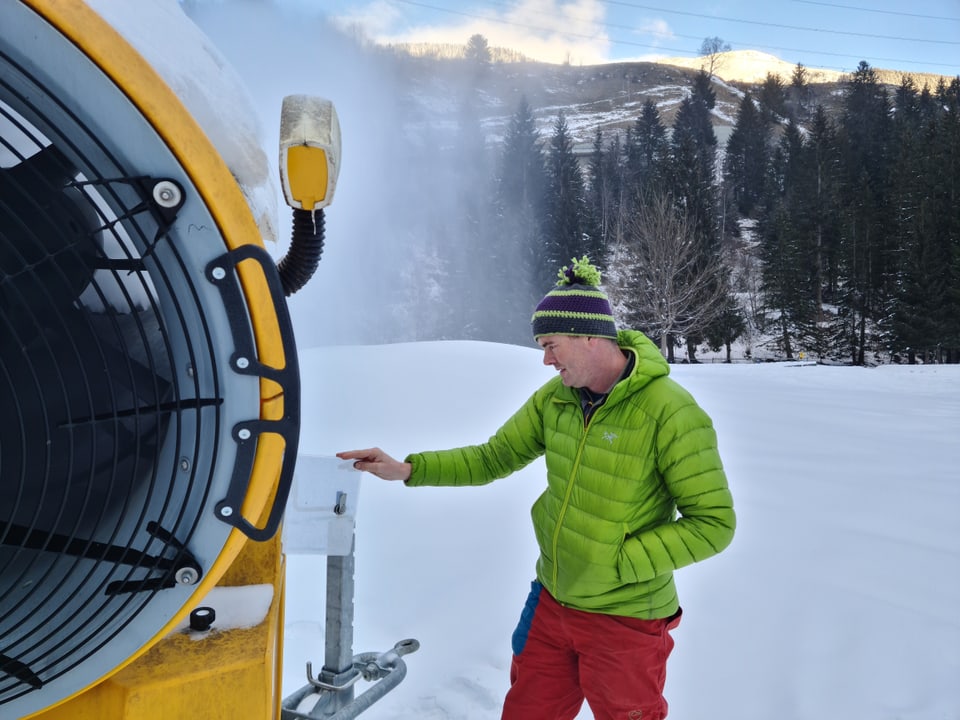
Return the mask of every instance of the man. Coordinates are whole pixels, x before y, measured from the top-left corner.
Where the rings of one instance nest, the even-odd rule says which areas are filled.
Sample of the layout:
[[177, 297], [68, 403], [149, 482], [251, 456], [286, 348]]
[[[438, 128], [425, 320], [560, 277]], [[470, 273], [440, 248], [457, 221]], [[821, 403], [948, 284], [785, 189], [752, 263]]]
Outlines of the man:
[[568, 720], [576, 716], [585, 698], [597, 720], [662, 720], [668, 711], [663, 694], [667, 658], [674, 644], [669, 632], [678, 625], [681, 614], [672, 572], [717, 553], [731, 542], [736, 520], [711, 421], [688, 393], [668, 377], [669, 367], [654, 344], [638, 331], [617, 330], [608, 299], [599, 287], [600, 273], [584, 257], [560, 271], [560, 282], [541, 300], [532, 318], [534, 338], [544, 351], [544, 364], [554, 366], [560, 375], [544, 384], [486, 443], [451, 450], [416, 453], [399, 462], [378, 448], [337, 453], [342, 459], [354, 459], [356, 468], [389, 480], [404, 480], [408, 486], [479, 485], [510, 474], [544, 454], [548, 485], [531, 510], [540, 553], [534, 582], [513, 638], [511, 685], [504, 703], [502, 720]]

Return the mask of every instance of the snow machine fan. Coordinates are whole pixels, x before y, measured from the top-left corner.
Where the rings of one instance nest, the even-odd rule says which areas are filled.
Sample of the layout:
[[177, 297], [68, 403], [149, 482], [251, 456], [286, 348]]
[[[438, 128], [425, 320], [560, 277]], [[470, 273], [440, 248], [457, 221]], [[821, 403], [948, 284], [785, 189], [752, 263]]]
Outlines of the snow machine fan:
[[[285, 295], [306, 281], [301, 270], [280, 272], [263, 247], [253, 214], [230, 171], [195, 121], [149, 64], [83, 2], [15, 0], [0, 3], [0, 411], [0, 718], [49, 717], [94, 686], [144, 656], [186, 618], [208, 592], [238, 566], [277, 589], [282, 572], [277, 531], [292, 477], [299, 432], [299, 375]], [[275, 716], [282, 592], [275, 591], [268, 605], [274, 618], [258, 661], [268, 658], [262, 711], [240, 692], [234, 700], [253, 717]], [[92, 710], [65, 710], [55, 717], [122, 717], [127, 691], [99, 697]], [[234, 650], [232, 676], [238, 685], [255, 685], [240, 669]], [[198, 672], [211, 664], [195, 649]], [[165, 717], [193, 717], [175, 710]]]

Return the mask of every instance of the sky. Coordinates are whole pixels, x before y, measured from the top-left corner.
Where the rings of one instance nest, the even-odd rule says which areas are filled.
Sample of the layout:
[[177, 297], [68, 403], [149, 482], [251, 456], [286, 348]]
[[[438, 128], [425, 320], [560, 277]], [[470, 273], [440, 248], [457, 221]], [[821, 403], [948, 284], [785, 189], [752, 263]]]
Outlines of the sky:
[[463, 44], [475, 33], [485, 36], [490, 45], [517, 49], [537, 60], [591, 64], [618, 60], [697, 56], [704, 38], [718, 37], [736, 50], [758, 50], [804, 66], [851, 72], [864, 59], [873, 67], [936, 73], [951, 76], [960, 74], [960, 4], [955, 0], [916, 0], [908, 4], [895, 0], [824, 2], [817, 0], [724, 0], [702, 0], [646, 5], [626, 0], [378, 0], [280, 0], [282, 4], [302, 12], [320, 12], [344, 27], [361, 28], [366, 36], [380, 42], [443, 42]]
[[[671, 718], [736, 718], [740, 720], [955, 720], [960, 717], [960, 544], [960, 366], [832, 367], [783, 363], [718, 365], [672, 365], [671, 375], [687, 388], [713, 419], [738, 518], [737, 534], [725, 552], [675, 573], [684, 614], [668, 666], [666, 692]], [[404, 658], [408, 673], [402, 684], [360, 717], [370, 720], [497, 720], [509, 682], [510, 640], [533, 576], [537, 551], [528, 510], [546, 482], [542, 460], [511, 476], [480, 488], [410, 488], [360, 472], [357, 504], [354, 653], [381, 652], [412, 636], [421, 648]], [[482, 442], [551, 374], [537, 349], [477, 342], [434, 342], [303, 349], [300, 354], [304, 393], [301, 455], [329, 456], [337, 451], [378, 445], [398, 458], [414, 451]], [[323, 662], [324, 555], [289, 554], [288, 558], [283, 693], [288, 696], [305, 684], [305, 663], [312, 660], [315, 674]], [[328, 476], [310, 477], [318, 497], [344, 486], [344, 472], [331, 464]], [[428, 389], [411, 402], [412, 388]]]

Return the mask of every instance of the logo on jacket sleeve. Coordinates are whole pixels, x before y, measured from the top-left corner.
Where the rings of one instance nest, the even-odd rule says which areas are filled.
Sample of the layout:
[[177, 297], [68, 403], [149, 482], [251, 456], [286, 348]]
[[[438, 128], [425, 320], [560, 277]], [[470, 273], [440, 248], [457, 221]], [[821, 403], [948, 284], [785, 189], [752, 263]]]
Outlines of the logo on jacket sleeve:
[[612, 446], [614, 441], [618, 436], [614, 432], [607, 431], [602, 434], [602, 439], [606, 441]]

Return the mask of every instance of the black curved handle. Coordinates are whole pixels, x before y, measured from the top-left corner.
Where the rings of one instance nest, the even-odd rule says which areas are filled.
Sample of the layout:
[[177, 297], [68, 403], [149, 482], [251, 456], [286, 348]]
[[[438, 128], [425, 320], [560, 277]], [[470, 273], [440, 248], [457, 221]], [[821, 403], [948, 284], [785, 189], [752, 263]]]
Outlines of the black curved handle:
[[[274, 261], [264, 249], [256, 245], [244, 245], [213, 260], [206, 266], [206, 277], [220, 289], [236, 347], [229, 361], [234, 372], [266, 378], [278, 384], [283, 391], [283, 418], [275, 420], [256, 419], [237, 423], [231, 432], [238, 446], [236, 459], [227, 495], [215, 505], [215, 514], [222, 521], [236, 528], [254, 541], [265, 541], [273, 537], [280, 526], [293, 480], [299, 440], [300, 422], [300, 383], [298, 359], [292, 325], [283, 289]], [[262, 268], [274, 307], [282, 341], [285, 367], [281, 369], [262, 364], [257, 357], [254, 333], [249, 320], [247, 305], [236, 270], [238, 264], [248, 260], [256, 261]], [[264, 433], [282, 436], [285, 446], [278, 482], [270, 513], [263, 528], [257, 526], [242, 516], [242, 505], [248, 491], [259, 439]]]

